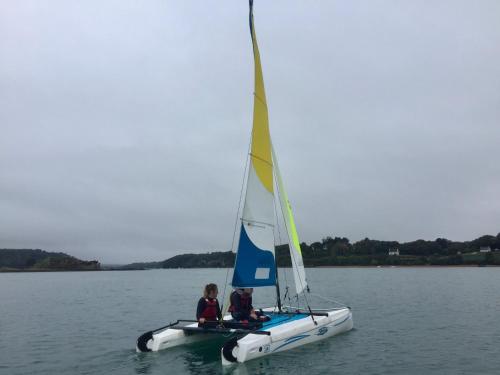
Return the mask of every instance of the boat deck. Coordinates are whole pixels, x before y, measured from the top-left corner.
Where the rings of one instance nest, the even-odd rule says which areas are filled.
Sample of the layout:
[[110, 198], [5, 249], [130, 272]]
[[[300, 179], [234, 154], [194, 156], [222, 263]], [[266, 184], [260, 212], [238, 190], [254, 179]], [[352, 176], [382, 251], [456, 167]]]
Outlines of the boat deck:
[[265, 315], [270, 317], [272, 319], [266, 322], [263, 322], [262, 328], [259, 330], [267, 330], [274, 327], [287, 323], [309, 317], [309, 314], [295, 313], [290, 314], [282, 313], [273, 313], [265, 312]]
[[180, 320], [164, 328], [167, 328], [163, 332], [170, 330], [179, 330], [184, 331], [185, 334], [190, 335], [203, 333], [222, 334], [234, 333], [235, 334], [245, 334], [252, 333], [260, 335], [270, 335], [270, 329], [281, 325], [306, 318], [310, 316], [309, 314], [299, 313], [284, 313], [270, 312], [266, 311], [265, 315], [271, 319], [265, 322], [254, 322], [244, 323], [235, 321], [231, 319], [226, 319], [221, 327], [218, 322], [212, 322], [203, 326], [199, 326], [194, 320]]

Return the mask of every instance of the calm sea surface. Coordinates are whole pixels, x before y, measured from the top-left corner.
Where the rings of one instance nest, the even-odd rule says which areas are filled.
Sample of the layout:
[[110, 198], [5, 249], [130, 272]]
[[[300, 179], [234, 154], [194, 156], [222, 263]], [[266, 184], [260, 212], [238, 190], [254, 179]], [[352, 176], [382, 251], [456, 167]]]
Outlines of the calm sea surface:
[[[355, 330], [320, 342], [243, 364], [226, 371], [221, 367], [219, 349], [224, 341], [195, 347], [181, 347], [161, 352], [140, 354], [135, 353], [135, 339], [143, 332], [163, 325], [178, 318], [193, 318], [196, 303], [203, 285], [209, 281], [224, 285], [227, 270], [217, 269], [134, 271], [126, 272], [92, 272], [0, 274], [0, 374], [243, 374], [500, 374], [500, 268], [335, 268], [331, 269], [307, 269], [312, 291], [344, 302], [353, 308]], [[272, 288], [256, 289], [254, 304], [272, 304]], [[322, 301], [313, 296], [313, 304], [318, 305]]]

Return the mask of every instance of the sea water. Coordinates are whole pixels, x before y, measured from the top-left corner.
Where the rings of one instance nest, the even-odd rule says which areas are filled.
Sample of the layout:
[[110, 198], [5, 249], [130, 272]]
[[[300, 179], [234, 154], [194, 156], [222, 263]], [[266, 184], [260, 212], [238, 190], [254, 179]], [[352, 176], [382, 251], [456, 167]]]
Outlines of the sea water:
[[[307, 270], [312, 293], [308, 298], [313, 305], [325, 304], [316, 294], [342, 301], [352, 308], [355, 328], [351, 331], [319, 342], [224, 369], [220, 361], [220, 348], [226, 338], [189, 347], [180, 347], [156, 353], [135, 353], [135, 341], [140, 334], [180, 318], [193, 319], [197, 302], [204, 284], [211, 282], [219, 283], [221, 295], [228, 272], [224, 269], [202, 269], [98, 272], [20, 273], [0, 273], [0, 374], [222, 374], [462, 374], [500, 374], [500, 268], [322, 268]], [[274, 292], [272, 288], [255, 289], [254, 305], [272, 305]], [[282, 295], [292, 276], [290, 270], [281, 271]]]

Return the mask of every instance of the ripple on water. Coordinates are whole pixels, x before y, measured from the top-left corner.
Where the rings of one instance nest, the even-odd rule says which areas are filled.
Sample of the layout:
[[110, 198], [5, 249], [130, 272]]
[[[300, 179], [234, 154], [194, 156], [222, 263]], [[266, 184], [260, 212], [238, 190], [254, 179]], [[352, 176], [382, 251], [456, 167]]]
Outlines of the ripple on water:
[[[153, 374], [330, 374], [450, 374], [465, 373], [498, 374], [500, 359], [498, 352], [500, 329], [497, 317], [500, 310], [500, 287], [500, 269], [489, 268], [430, 269], [310, 269], [308, 275], [314, 292], [347, 302], [353, 309], [355, 329], [343, 335], [225, 369], [220, 362], [220, 348], [224, 340], [155, 353], [135, 353], [135, 340], [141, 333], [179, 318], [192, 318], [202, 285], [212, 281], [222, 285], [227, 270], [169, 270], [125, 272], [15, 274], [0, 274], [0, 356], [0, 373], [8, 375], [27, 374]], [[255, 305], [273, 304], [273, 288], [256, 289]]]

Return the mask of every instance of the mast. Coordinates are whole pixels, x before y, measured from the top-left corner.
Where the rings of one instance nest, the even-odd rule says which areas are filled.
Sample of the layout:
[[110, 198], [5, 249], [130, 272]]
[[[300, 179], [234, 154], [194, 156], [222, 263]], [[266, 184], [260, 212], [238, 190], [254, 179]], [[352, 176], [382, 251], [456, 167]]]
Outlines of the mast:
[[278, 310], [280, 313], [282, 310], [281, 299], [280, 292], [279, 281], [278, 272], [277, 257], [276, 259], [276, 294]]

